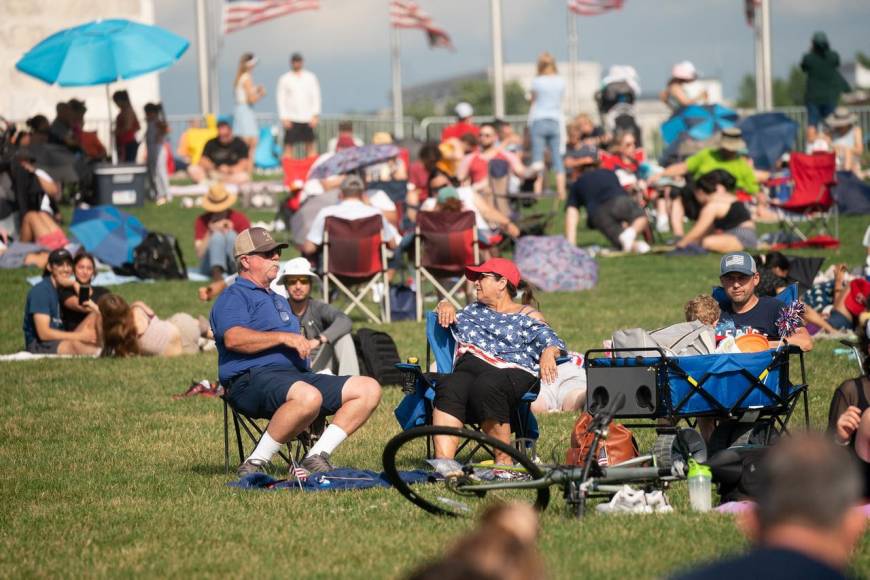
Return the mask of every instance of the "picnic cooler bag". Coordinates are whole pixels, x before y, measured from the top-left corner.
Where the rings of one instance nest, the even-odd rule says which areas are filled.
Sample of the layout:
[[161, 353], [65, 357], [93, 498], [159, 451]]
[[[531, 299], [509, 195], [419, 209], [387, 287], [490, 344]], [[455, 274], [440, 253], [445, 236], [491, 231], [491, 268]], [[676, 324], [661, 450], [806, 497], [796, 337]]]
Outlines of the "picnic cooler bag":
[[128, 164], [98, 164], [94, 170], [96, 186], [97, 205], [132, 206], [142, 206], [145, 201], [147, 169], [146, 165]]

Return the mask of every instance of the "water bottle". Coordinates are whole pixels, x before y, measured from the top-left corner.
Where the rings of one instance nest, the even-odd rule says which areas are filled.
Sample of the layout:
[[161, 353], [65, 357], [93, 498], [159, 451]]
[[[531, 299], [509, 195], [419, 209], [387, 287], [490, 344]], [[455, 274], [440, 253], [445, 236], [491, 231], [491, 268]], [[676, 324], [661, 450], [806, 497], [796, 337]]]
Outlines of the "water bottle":
[[[406, 369], [403, 374], [403, 380], [402, 391], [405, 393], [413, 393], [416, 389], [416, 373]], [[414, 365], [419, 367], [419, 361], [417, 357], [411, 356], [405, 361], [409, 365]]]
[[700, 512], [706, 512], [711, 510], [712, 506], [712, 496], [711, 492], [712, 474], [709, 467], [690, 460], [690, 465], [688, 473], [689, 496], [691, 508], [695, 511]]

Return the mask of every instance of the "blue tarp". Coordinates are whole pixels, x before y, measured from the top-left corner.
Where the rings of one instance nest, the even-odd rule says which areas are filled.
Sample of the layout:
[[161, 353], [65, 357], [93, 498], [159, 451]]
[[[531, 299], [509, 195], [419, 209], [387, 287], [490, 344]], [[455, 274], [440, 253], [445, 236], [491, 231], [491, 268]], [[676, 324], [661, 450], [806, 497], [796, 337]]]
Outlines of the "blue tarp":
[[774, 170], [776, 161], [785, 153], [794, 149], [796, 141], [799, 125], [783, 113], [767, 112], [753, 115], [742, 120], [737, 123], [743, 134], [743, 139], [747, 144], [749, 155], [752, 159], [756, 168], [766, 170]]
[[[282, 489], [307, 491], [305, 492], [352, 490], [392, 487], [384, 474], [368, 470], [360, 470], [349, 468], [339, 468], [328, 472], [313, 474], [301, 483], [294, 480], [277, 479], [267, 474], [259, 473], [249, 474], [236, 481], [227, 483], [228, 486], [243, 489], [274, 490]], [[402, 480], [410, 484], [427, 483], [432, 473], [420, 470], [412, 471], [399, 471]]]

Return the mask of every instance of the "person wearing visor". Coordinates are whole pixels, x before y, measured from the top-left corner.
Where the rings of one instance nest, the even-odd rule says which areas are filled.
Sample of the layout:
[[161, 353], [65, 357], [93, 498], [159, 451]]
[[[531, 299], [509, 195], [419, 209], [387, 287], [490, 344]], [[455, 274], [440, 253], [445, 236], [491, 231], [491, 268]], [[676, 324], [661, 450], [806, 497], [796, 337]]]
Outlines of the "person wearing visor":
[[307, 428], [320, 417], [334, 415], [333, 420], [293, 474], [301, 479], [313, 472], [333, 471], [330, 456], [343, 441], [365, 423], [380, 401], [381, 387], [374, 379], [367, 377], [334, 376], [312, 373], [308, 360], [313, 344], [301, 331], [299, 321], [286, 299], [272, 291], [270, 284], [278, 275], [281, 250], [288, 244], [275, 242], [266, 229], [254, 227], [241, 232], [236, 239], [234, 253], [238, 274], [237, 281], [220, 294], [211, 311], [210, 318], [218, 352], [219, 379], [226, 391], [225, 399], [236, 410], [250, 417], [269, 419], [269, 424], [253, 452], [238, 468], [237, 474], [241, 476], [264, 471], [267, 463], [282, 446]]
[[[446, 376], [437, 389], [432, 422], [437, 426], [461, 427], [467, 423], [480, 423], [484, 432], [506, 443], [510, 441], [510, 418], [526, 393], [536, 387], [538, 378], [545, 383], [552, 383], [557, 377], [557, 356], [566, 352], [565, 344], [544, 320], [540, 312], [531, 305], [534, 301], [531, 289], [520, 280], [520, 273], [512, 261], [501, 258], [491, 258], [479, 266], [466, 267], [466, 276], [473, 281], [477, 296], [475, 301], [458, 312], [448, 301], [442, 300], [437, 306], [438, 323], [451, 331], [457, 345], [453, 373]], [[454, 457], [458, 443], [454, 437], [435, 436], [435, 458], [449, 459]], [[496, 451], [496, 464], [510, 464], [509, 458]], [[509, 470], [496, 470], [499, 477], [510, 478], [514, 474]], [[522, 290], [521, 304], [515, 301]]]
[[278, 276], [271, 284], [272, 290], [288, 299], [291, 309], [299, 320], [303, 334], [311, 344], [311, 367], [316, 373], [327, 369], [331, 374], [344, 375], [359, 375], [359, 363], [351, 334], [352, 322], [349, 316], [326, 303], [312, 298], [311, 294], [313, 282], [319, 278], [311, 269], [310, 262], [305, 258], [299, 257], [288, 261], [283, 267]]

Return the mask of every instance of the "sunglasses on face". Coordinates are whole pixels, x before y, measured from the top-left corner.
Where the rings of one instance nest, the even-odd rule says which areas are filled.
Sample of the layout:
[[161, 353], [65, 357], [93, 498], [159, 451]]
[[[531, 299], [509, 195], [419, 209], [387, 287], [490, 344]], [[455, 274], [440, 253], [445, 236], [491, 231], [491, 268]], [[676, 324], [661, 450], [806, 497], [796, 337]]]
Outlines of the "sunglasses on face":
[[256, 256], [260, 257], [264, 259], [270, 259], [274, 257], [281, 257], [281, 249], [275, 249], [271, 250], [262, 252], [252, 252], [249, 256]]
[[304, 286], [310, 285], [310, 279], [307, 277], [299, 277], [295, 278], [285, 278], [284, 284], [289, 287], [297, 284], [306, 285]]

